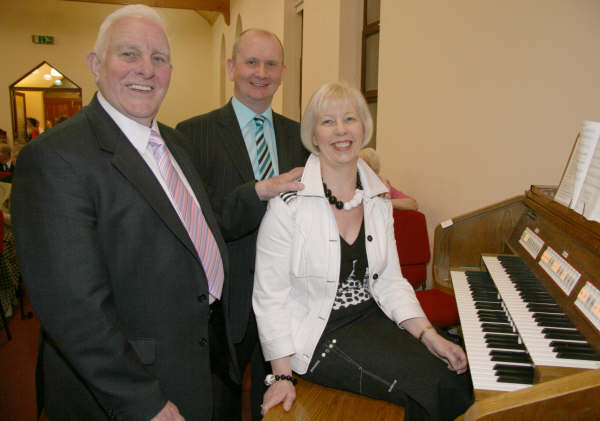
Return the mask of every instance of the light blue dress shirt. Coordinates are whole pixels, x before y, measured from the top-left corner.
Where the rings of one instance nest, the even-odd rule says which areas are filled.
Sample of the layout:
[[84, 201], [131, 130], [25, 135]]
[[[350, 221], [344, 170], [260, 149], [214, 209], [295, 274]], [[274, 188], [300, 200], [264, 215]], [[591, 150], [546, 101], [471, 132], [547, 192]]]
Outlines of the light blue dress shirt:
[[[256, 125], [253, 119], [257, 114], [234, 97], [232, 99], [232, 105], [242, 132], [247, 151], [252, 165], [255, 179], [259, 179], [257, 149], [256, 140], [254, 136], [256, 129]], [[275, 133], [273, 123], [272, 108], [268, 107], [261, 115], [265, 120], [263, 129], [266, 143], [268, 147], [271, 158], [275, 177], [279, 173], [278, 160]]]

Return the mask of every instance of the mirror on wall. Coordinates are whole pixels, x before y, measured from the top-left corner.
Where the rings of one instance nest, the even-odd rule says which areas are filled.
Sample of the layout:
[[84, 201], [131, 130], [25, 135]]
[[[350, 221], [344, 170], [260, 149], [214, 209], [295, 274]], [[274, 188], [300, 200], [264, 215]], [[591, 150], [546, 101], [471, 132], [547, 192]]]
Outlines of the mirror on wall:
[[81, 88], [58, 69], [45, 61], [44, 61], [15, 82], [9, 87], [10, 93], [12, 120], [13, 144], [24, 144], [37, 134], [50, 128], [73, 115], [81, 108], [82, 102]]

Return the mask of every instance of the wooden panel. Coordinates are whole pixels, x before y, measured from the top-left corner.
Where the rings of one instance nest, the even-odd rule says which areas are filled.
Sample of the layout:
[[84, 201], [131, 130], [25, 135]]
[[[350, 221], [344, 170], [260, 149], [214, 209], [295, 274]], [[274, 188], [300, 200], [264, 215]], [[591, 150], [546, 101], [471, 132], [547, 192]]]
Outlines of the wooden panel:
[[441, 225], [437, 226], [434, 235], [433, 266], [433, 276], [435, 284], [444, 288], [451, 288], [449, 271], [451, 267], [479, 267], [482, 252], [499, 254], [509, 252], [506, 248], [506, 243], [516, 224], [525, 210], [523, 202], [523, 196], [518, 196], [481, 209], [453, 218], [451, 225], [443, 229]]
[[263, 421], [392, 421], [404, 421], [404, 408], [382, 401], [372, 399], [355, 394], [325, 387], [299, 379], [296, 389], [297, 397], [290, 411], [286, 413], [280, 405], [271, 409], [263, 419]]
[[600, 370], [590, 370], [585, 372], [547, 382], [514, 392], [506, 393], [476, 402], [464, 415], [461, 419], [465, 421], [495, 421], [518, 420], [596, 420], [600, 419]]

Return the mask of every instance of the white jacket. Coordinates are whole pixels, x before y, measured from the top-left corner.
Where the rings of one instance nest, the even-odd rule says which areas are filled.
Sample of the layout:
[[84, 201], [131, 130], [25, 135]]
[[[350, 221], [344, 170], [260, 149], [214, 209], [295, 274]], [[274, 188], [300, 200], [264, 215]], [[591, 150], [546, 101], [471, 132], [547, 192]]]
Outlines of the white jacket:
[[[307, 161], [301, 181], [305, 188], [297, 193], [287, 193], [270, 200], [258, 234], [253, 301], [262, 349], [267, 361], [291, 355], [291, 368], [298, 374], [305, 374], [310, 361], [329, 318], [337, 291], [340, 271], [340, 238], [335, 218], [323, 190], [319, 157], [312, 154]], [[393, 228], [393, 214], [390, 200], [378, 196], [388, 190], [365, 162], [359, 159], [358, 170], [364, 191], [364, 219], [366, 251], [368, 260], [370, 293], [386, 315], [397, 323], [416, 317], [425, 317], [412, 287], [402, 275], [399, 263]]]

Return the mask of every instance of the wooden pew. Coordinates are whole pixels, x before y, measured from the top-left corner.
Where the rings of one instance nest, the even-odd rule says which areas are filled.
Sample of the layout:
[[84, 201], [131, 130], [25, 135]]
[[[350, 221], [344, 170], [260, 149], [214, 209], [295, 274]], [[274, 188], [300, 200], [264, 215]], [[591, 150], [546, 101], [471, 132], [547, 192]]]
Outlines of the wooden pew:
[[297, 397], [290, 411], [286, 413], [280, 405], [271, 409], [263, 419], [263, 421], [385, 421], [404, 421], [404, 408], [387, 402], [373, 399], [344, 391], [336, 390], [298, 379], [296, 390]]

